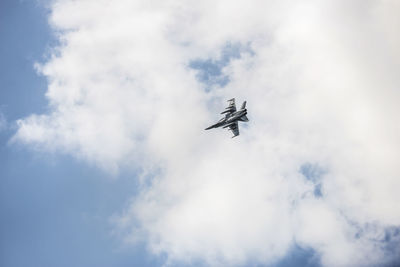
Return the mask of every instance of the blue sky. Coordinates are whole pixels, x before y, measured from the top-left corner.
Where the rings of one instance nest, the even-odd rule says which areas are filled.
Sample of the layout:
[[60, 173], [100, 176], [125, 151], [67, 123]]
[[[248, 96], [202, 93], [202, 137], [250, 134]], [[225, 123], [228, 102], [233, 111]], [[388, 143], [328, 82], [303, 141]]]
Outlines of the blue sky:
[[[43, 6], [40, 1], [19, 1], [5, 0], [0, 3], [0, 112], [4, 124], [0, 129], [0, 266], [159, 266], [168, 262], [171, 266], [235, 265], [240, 266], [363, 266], [372, 264], [396, 266], [400, 244], [400, 215], [397, 206], [398, 165], [397, 110], [397, 85], [396, 58], [400, 58], [396, 45], [399, 41], [388, 25], [396, 24], [394, 8], [381, 3], [369, 6], [359, 3], [352, 6], [328, 0], [325, 5], [313, 0], [307, 5], [273, 5], [269, 2], [262, 8], [251, 7], [243, 0], [227, 8], [215, 9], [212, 2], [153, 7], [121, 1], [111, 7], [105, 2], [60, 0], [58, 5]], [[241, 129], [241, 136], [233, 141], [225, 131], [198, 132], [217, 118], [226, 99], [248, 100], [250, 123]], [[367, 45], [360, 50], [359, 41], [364, 40]], [[372, 52], [378, 57], [364, 57]], [[268, 10], [268, 16], [259, 10]]]
[[10, 1], [1, 1], [0, 12], [0, 53], [2, 60], [0, 64], [0, 109], [8, 123], [8, 128], [0, 132], [1, 143], [0, 154], [0, 208], [1, 212], [0, 229], [1, 233], [0, 254], [0, 266], [158, 266], [159, 261], [149, 256], [142, 245], [126, 247], [113, 237], [109, 219], [119, 207], [124, 206], [126, 202], [136, 190], [136, 183], [131, 174], [122, 174], [116, 179], [112, 179], [95, 168], [80, 163], [68, 156], [40, 153], [18, 145], [8, 144], [15, 130], [15, 121], [32, 113], [42, 113], [47, 111], [47, 101], [44, 95], [47, 88], [46, 79], [35, 72], [33, 63], [42, 61], [55, 41], [47, 22], [47, 10], [33, 1]]

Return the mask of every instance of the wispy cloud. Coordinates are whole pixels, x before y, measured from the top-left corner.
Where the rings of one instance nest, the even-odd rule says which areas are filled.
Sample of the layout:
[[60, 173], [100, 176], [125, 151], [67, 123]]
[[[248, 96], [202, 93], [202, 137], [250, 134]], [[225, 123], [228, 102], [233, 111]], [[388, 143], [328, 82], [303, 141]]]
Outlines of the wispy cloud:
[[6, 119], [3, 113], [0, 110], [0, 132], [6, 129], [7, 129], [7, 124], [8, 124]]
[[[135, 196], [127, 209], [120, 212], [118, 226], [127, 241], [144, 240], [152, 253], [168, 255], [168, 261], [188, 264], [198, 261], [213, 265], [239, 265], [251, 262], [268, 264], [278, 261], [295, 245], [316, 251], [323, 266], [364, 266], [380, 264], [396, 260], [397, 254], [390, 252], [398, 243], [397, 227], [400, 223], [399, 168], [400, 149], [398, 71], [400, 37], [393, 29], [399, 29], [398, 13], [400, 6], [392, 1], [309, 1], [295, 4], [291, 1], [120, 1], [93, 0], [79, 1], [60, 0], [52, 2], [50, 23], [60, 34], [62, 41], [57, 53], [39, 69], [49, 80], [47, 96], [53, 109], [49, 114], [33, 115], [18, 121], [19, 128], [14, 138], [20, 142], [70, 154], [114, 173], [120, 168], [139, 167], [143, 170], [141, 192]], [[240, 137], [232, 140], [224, 131], [204, 132], [203, 128], [215, 119], [226, 99], [232, 97], [248, 101], [250, 123], [248, 128], [243, 128]], [[192, 66], [202, 58], [218, 69], [206, 75], [225, 77], [229, 82], [217, 81], [218, 86], [204, 91], [204, 79], [198, 78], [199, 73], [207, 73], [207, 65]], [[221, 56], [229, 43], [249, 48], [252, 53], [241, 53], [226, 60]], [[303, 166], [308, 162], [327, 169], [319, 179], [313, 170]]]

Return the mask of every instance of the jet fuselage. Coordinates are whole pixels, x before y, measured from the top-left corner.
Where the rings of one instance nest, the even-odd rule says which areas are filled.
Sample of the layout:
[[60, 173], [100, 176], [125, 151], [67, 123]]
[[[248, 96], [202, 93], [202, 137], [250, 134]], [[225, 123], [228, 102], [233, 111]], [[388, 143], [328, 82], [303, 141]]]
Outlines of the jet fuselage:
[[243, 117], [247, 115], [247, 109], [242, 109], [230, 114], [228, 114], [222, 119], [217, 123], [207, 128], [206, 129], [206, 130], [223, 126], [223, 128], [225, 128], [234, 123], [240, 121], [247, 121], [247, 117]]

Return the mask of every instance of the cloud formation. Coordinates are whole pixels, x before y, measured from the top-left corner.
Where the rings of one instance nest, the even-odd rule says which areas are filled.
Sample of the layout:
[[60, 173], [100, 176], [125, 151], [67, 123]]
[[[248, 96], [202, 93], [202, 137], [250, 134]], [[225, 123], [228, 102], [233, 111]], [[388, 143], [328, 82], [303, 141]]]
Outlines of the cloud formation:
[[[396, 259], [399, 250], [400, 202], [399, 194], [400, 122], [398, 117], [400, 44], [398, 15], [400, 6], [396, 1], [304, 1], [300, 4], [289, 1], [158, 1], [58, 0], [51, 3], [50, 25], [59, 33], [61, 44], [55, 48], [52, 58], [37, 68], [49, 82], [47, 94], [51, 109], [49, 114], [34, 114], [17, 122], [19, 127], [13, 140], [47, 150], [70, 154], [114, 174], [121, 168], [140, 169], [141, 193], [133, 197], [129, 207], [120, 212], [116, 225], [127, 241], [145, 240], [151, 253], [168, 255], [168, 262], [192, 263], [197, 262], [213, 265], [240, 265], [252, 262], [271, 264], [282, 258], [294, 244], [315, 250], [323, 266], [364, 266], [388, 263]], [[226, 131], [204, 132], [204, 128], [215, 120], [226, 99], [248, 100], [249, 124], [241, 129], [241, 136], [232, 140]], [[192, 62], [215, 63], [216, 70], [207, 76]], [[232, 51], [228, 61], [223, 61], [229, 44], [247, 48]], [[229, 79], [211, 83], [199, 78], [213, 75]]]

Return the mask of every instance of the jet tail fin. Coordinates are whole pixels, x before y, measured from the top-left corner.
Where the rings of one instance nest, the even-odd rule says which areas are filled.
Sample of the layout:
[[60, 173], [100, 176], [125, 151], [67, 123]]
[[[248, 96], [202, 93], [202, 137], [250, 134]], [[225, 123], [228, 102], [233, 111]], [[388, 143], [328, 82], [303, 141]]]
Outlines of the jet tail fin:
[[241, 111], [242, 110], [246, 108], [246, 101], [244, 101], [241, 107]]

